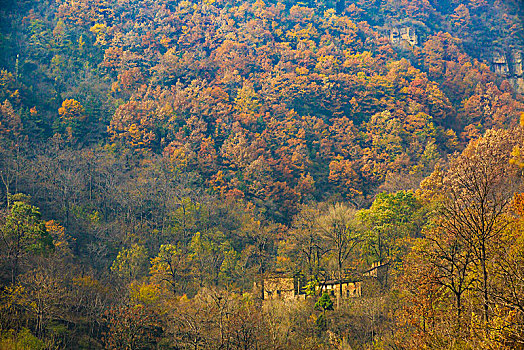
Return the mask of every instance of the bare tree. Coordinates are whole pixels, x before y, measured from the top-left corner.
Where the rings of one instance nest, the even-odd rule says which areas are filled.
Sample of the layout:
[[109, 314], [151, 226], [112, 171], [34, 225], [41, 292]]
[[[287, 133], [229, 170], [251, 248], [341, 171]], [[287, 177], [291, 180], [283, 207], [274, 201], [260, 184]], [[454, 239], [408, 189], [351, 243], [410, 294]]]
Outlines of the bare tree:
[[299, 268], [305, 271], [310, 278], [312, 276], [318, 279], [321, 267], [321, 259], [326, 252], [326, 248], [322, 243], [322, 237], [318, 233], [317, 220], [321, 213], [319, 208], [308, 205], [303, 205], [293, 221], [292, 230], [290, 230], [290, 237], [287, 242], [286, 249], [294, 264]]
[[428, 244], [422, 252], [423, 257], [427, 259], [430, 265], [433, 269], [430, 280], [440, 287], [444, 287], [454, 295], [456, 311], [456, 329], [460, 332], [463, 307], [462, 302], [464, 294], [471, 289], [476, 281], [472, 268], [474, 258], [472, 253], [460, 238], [442, 230], [434, 229], [426, 236]]
[[328, 208], [328, 212], [318, 218], [317, 222], [320, 235], [327, 250], [331, 251], [335, 259], [337, 270], [339, 285], [339, 295], [336, 301], [339, 307], [342, 296], [342, 281], [344, 277], [344, 268], [354, 248], [362, 241], [361, 237], [361, 233], [356, 223], [355, 216], [356, 211], [340, 203], [336, 203]]

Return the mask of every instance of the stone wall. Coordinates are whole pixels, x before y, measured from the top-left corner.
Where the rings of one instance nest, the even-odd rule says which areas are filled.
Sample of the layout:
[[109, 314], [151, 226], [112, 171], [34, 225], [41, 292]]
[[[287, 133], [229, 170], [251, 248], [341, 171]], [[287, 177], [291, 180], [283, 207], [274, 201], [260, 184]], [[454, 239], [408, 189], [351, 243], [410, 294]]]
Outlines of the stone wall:
[[294, 278], [290, 277], [266, 277], [263, 282], [263, 300], [291, 300], [295, 299], [295, 295]]
[[[362, 291], [361, 282], [342, 282], [342, 298], [347, 299], [355, 297], [359, 297], [362, 295]], [[339, 297], [340, 289], [339, 291], [340, 285], [336, 282], [327, 282], [317, 287], [317, 294], [319, 295], [323, 293], [323, 292], [327, 292], [331, 295], [335, 297]]]

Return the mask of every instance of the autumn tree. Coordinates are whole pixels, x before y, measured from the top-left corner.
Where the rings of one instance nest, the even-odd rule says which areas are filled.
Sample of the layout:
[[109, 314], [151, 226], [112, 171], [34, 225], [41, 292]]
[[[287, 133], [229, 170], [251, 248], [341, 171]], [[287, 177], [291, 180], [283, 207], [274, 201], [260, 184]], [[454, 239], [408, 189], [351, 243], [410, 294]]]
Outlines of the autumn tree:
[[377, 196], [369, 209], [362, 210], [359, 214], [368, 229], [366, 232], [366, 245], [368, 252], [375, 260], [382, 261], [393, 258], [399, 258], [403, 252], [404, 246], [402, 240], [408, 237], [415, 237], [420, 229], [420, 218], [417, 217], [417, 211], [420, 207], [416, 197], [412, 192], [400, 191], [399, 192], [390, 194], [386, 193], [382, 193]]
[[425, 236], [428, 244], [424, 249], [421, 258], [426, 259], [431, 267], [434, 268], [434, 274], [432, 274], [430, 283], [434, 283], [448, 290], [453, 294], [455, 301], [455, 324], [457, 333], [462, 330], [462, 316], [464, 312], [464, 298], [467, 292], [473, 289], [476, 280], [473, 268], [473, 254], [461, 239], [446, 231], [435, 228]]
[[318, 234], [317, 220], [321, 215], [320, 209], [312, 205], [303, 205], [300, 211], [295, 215], [290, 232], [290, 238], [284, 244], [282, 250], [285, 255], [298, 270], [306, 272], [309, 278], [318, 279], [321, 277], [322, 259], [326, 252], [326, 248], [322, 241], [322, 236]]
[[180, 285], [186, 283], [190, 268], [186, 252], [185, 254], [180, 245], [166, 244], [162, 244], [160, 248], [158, 255], [151, 260], [150, 274], [154, 282], [164, 282], [168, 284], [175, 295], [186, 289]]
[[[516, 251], [520, 251], [519, 210], [519, 195], [513, 195], [521, 189], [522, 181], [518, 168], [510, 162], [511, 150], [522, 138], [520, 130], [490, 130], [480, 139], [470, 143], [463, 153], [452, 159], [446, 171], [437, 168], [431, 176], [424, 180], [417, 195], [426, 208], [429, 222], [405, 259], [401, 281], [414, 297], [403, 309], [410, 310], [411, 327], [424, 344], [436, 344], [440, 341], [451, 342], [464, 341], [473, 346], [499, 346], [505, 341], [514, 342], [518, 338], [517, 323], [521, 313], [517, 295], [520, 295], [519, 265]], [[474, 337], [468, 336], [468, 329], [478, 328], [485, 330]], [[454, 309], [453, 316], [441, 314], [446, 309]], [[443, 329], [451, 326], [455, 329], [452, 333], [444, 334]], [[482, 315], [482, 321], [468, 314], [477, 312]], [[424, 327], [416, 329], [417, 318], [423, 322]], [[408, 284], [414, 284], [415, 288], [410, 288]]]
[[64, 135], [69, 142], [74, 143], [78, 141], [82, 136], [85, 131], [85, 123], [87, 119], [87, 115], [84, 107], [77, 100], [73, 99], [64, 100], [61, 106], [58, 111], [60, 117], [59, 122], [59, 132]]
[[156, 345], [162, 332], [158, 324], [158, 316], [151, 310], [141, 304], [134, 305], [132, 304], [126, 304], [119, 306], [115, 306], [106, 312], [104, 319], [108, 326], [108, 330], [104, 339], [106, 349], [145, 349], [150, 348]]
[[316, 319], [317, 326], [321, 331], [325, 331], [327, 328], [326, 310], [333, 310], [333, 302], [327, 292], [324, 292], [320, 298], [319, 298], [315, 304], [315, 308], [321, 310], [322, 314]]
[[143, 246], [138, 244], [134, 244], [129, 248], [123, 248], [118, 254], [111, 267], [111, 270], [117, 275], [126, 281], [132, 281], [140, 277], [144, 276], [147, 270], [148, 262], [147, 260], [148, 256], [147, 249]]
[[207, 349], [226, 348], [235, 349], [270, 348], [270, 344], [267, 326], [267, 320], [261, 308], [257, 307], [252, 298], [247, 294], [241, 296], [222, 290], [214, 288], [204, 288], [196, 295], [190, 299], [185, 296], [176, 301], [175, 307], [168, 315], [173, 319], [168, 328], [173, 335], [177, 346], [183, 349], [192, 349], [203, 348]]
[[523, 331], [522, 322], [524, 318], [524, 243], [523, 239], [524, 235], [524, 193], [516, 193], [511, 206], [514, 216], [512, 222], [501, 235], [493, 260], [493, 278], [494, 282], [490, 291], [490, 295], [496, 305], [494, 313], [491, 317], [490, 329], [492, 333], [485, 343], [495, 346], [501, 346], [505, 343], [508, 348], [517, 348], [524, 339], [522, 335]]
[[27, 258], [33, 254], [43, 254], [50, 251], [54, 248], [52, 238], [46, 230], [45, 223], [41, 218], [39, 209], [27, 203], [20, 195], [16, 195], [1, 222], [0, 230], [2, 237], [1, 245], [2, 259], [6, 265], [6, 271], [9, 271], [9, 279], [12, 284], [16, 282], [22, 267], [27, 262]]
[[453, 160], [443, 182], [445, 187], [447, 198], [441, 210], [445, 230], [461, 238], [473, 255], [475, 264], [479, 272], [479, 289], [482, 295], [483, 315], [484, 322], [488, 322], [489, 316], [491, 277], [489, 262], [495, 248], [495, 244], [509, 224], [505, 216], [509, 208], [513, 196], [519, 185], [516, 168], [510, 164], [509, 160], [511, 152], [518, 139], [518, 133], [503, 130], [487, 131], [482, 139], [471, 142], [461, 155]]

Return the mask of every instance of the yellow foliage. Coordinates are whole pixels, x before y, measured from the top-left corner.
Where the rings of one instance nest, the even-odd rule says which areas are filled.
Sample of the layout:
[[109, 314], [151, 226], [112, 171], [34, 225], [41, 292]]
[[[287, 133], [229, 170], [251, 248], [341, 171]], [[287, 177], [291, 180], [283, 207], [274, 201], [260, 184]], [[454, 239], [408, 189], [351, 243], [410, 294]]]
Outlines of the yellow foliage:
[[299, 75], [306, 75], [310, 72], [309, 71], [307, 68], [303, 67], [297, 67], [296, 69], [296, 73]]
[[512, 150], [511, 154], [512, 158], [510, 159], [510, 163], [513, 164], [514, 164], [522, 168], [524, 167], [524, 155], [520, 147], [518, 146], [517, 146]]
[[52, 236], [54, 245], [57, 250], [65, 253], [70, 252], [69, 241], [73, 239], [66, 234], [64, 227], [54, 220], [49, 221], [45, 222], [46, 229], [48, 233]]
[[161, 290], [157, 284], [151, 284], [143, 283], [139, 284], [134, 282], [130, 286], [130, 296], [132, 300], [136, 303], [141, 304], [152, 304], [158, 301]]
[[29, 301], [27, 298], [27, 293], [26, 289], [21, 285], [17, 284], [15, 285], [11, 285], [4, 288], [3, 295], [3, 303], [0, 304], [0, 310], [7, 310], [19, 306], [29, 306]]
[[98, 33], [96, 37], [95, 45], [99, 45], [102, 46], [107, 45], [107, 42], [105, 32], [102, 32], [102, 31]]
[[186, 294], [185, 294], [181, 296], [179, 300], [180, 303], [188, 303], [189, 301], [189, 299]]
[[78, 121], [84, 121], [87, 117], [84, 107], [77, 101], [73, 99], [68, 99], [62, 102], [62, 106], [58, 110], [59, 115], [62, 122], [70, 122], [75, 120]]
[[335, 15], [337, 14], [336, 13], [335, 9], [331, 8], [324, 12], [324, 17], [328, 19], [336, 19], [339, 17]]
[[107, 29], [106, 25], [105, 24], [97, 23], [90, 28], [90, 31], [96, 34], [97, 34], [102, 31], [106, 31]]
[[183, 147], [175, 148], [173, 149], [170, 155], [170, 158], [173, 163], [176, 167], [177, 168], [182, 169], [186, 169], [188, 166], [190, 161], [193, 156], [185, 146], [181, 146]]
[[165, 48], [169, 48], [171, 40], [171, 39], [164, 35], [163, 36], [160, 41], [160, 44], [164, 46]]
[[287, 37], [299, 40], [306, 40], [316, 33], [310, 22], [307, 27], [303, 29], [297, 30], [291, 30], [286, 33]]
[[266, 7], [265, 3], [261, 0], [258, 0], [254, 3], [254, 7], [257, 8], [264, 8]]
[[83, 36], [81, 35], [79, 39], [78, 38], [79, 49], [83, 49], [84, 45], [85, 45], [85, 41], [83, 40]]
[[242, 88], [238, 90], [237, 96], [235, 99], [235, 109], [242, 113], [251, 114], [256, 112], [260, 108], [260, 104], [257, 97], [258, 97], [257, 93], [254, 91], [253, 86], [248, 84], [244, 84]]

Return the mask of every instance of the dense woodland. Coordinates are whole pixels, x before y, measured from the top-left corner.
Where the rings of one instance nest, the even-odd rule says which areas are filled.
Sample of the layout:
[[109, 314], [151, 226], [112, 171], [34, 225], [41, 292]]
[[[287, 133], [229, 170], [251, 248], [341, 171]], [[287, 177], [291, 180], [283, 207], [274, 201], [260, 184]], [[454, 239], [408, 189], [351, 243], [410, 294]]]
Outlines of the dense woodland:
[[[489, 59], [493, 53], [524, 49], [523, 7], [520, 0], [321, 0], [297, 2], [218, 0], [0, 0], [0, 349], [524, 349], [524, 99], [505, 78], [492, 72]], [[364, 296], [335, 305], [328, 295], [316, 295], [314, 286], [328, 278], [361, 280], [363, 271], [378, 262], [389, 265], [387, 280], [368, 281]], [[301, 302], [262, 302], [252, 286], [274, 272], [305, 279], [309, 296]], [[390, 43], [387, 32], [392, 27], [410, 27], [419, 37], [416, 45]]]

